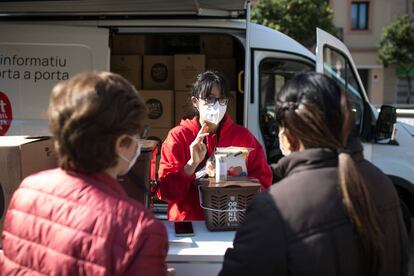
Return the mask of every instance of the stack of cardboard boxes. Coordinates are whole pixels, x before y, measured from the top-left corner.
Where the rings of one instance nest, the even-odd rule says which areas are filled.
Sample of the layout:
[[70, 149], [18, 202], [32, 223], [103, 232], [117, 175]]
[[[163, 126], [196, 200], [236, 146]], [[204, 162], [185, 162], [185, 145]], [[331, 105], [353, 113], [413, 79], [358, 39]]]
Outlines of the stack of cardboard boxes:
[[236, 71], [236, 61], [234, 57], [233, 50], [233, 40], [231, 36], [221, 35], [200, 35], [200, 49], [201, 53], [205, 54], [206, 58], [206, 69], [209, 70], [217, 71], [223, 74], [227, 81], [230, 92], [229, 99], [229, 103], [227, 107], [227, 113], [231, 116], [234, 121], [236, 120], [236, 108], [237, 104], [236, 95], [236, 82], [237, 78]]
[[202, 73], [205, 69], [205, 55], [200, 54], [196, 54], [188, 55], [183, 54], [181, 55], [175, 55], [174, 57], [175, 79], [174, 83], [175, 93], [175, 123], [177, 126], [180, 122], [182, 117], [186, 115], [191, 112], [192, 108], [191, 97], [191, 92], [192, 86], [198, 74]]
[[143, 90], [140, 90], [140, 93], [143, 97], [146, 103], [149, 112], [145, 123], [150, 126], [148, 137], [163, 141], [166, 137], [169, 130], [173, 127], [174, 119], [174, 96], [173, 92], [174, 78], [174, 60], [173, 56], [151, 55], [144, 55], [143, 73], [144, 79], [143, 86]]
[[111, 71], [121, 74], [135, 86], [145, 100], [149, 113], [145, 123], [150, 126], [148, 138], [154, 138], [163, 141], [166, 137], [170, 129], [179, 124], [182, 117], [189, 114], [192, 110], [191, 97], [191, 88], [198, 74], [208, 69], [222, 72], [227, 79], [231, 91], [228, 112], [235, 120], [236, 108], [235, 90], [236, 86], [236, 62], [233, 56], [233, 41], [230, 36], [220, 35], [200, 35], [200, 54], [188, 53], [169, 55], [162, 55], [162, 37], [155, 37], [139, 35], [119, 35], [113, 38], [111, 64]]
[[174, 79], [173, 56], [150, 55], [157, 52], [160, 46], [160, 40], [153, 36], [135, 35], [119, 35], [112, 38], [111, 71], [119, 74], [123, 76], [132, 83], [144, 99], [148, 109], [148, 115], [144, 123], [150, 126], [148, 135], [163, 141], [173, 125], [173, 115], [174, 103], [173, 91]]
[[141, 76], [142, 64], [142, 56], [145, 52], [146, 48], [146, 37], [142, 35], [121, 35], [113, 39], [112, 51], [111, 60], [111, 71], [119, 74], [123, 76], [133, 84], [138, 90], [142, 88], [142, 80]]

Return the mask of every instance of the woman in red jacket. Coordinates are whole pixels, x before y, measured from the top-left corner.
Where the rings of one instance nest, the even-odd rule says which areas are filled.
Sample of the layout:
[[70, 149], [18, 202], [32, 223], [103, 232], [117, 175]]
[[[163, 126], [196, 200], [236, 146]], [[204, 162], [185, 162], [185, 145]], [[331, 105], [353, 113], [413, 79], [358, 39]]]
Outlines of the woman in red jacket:
[[112, 73], [89, 73], [76, 76], [55, 86], [52, 92], [49, 110], [49, 121], [58, 157], [60, 168], [39, 173], [26, 178], [14, 194], [7, 212], [2, 233], [3, 243], [3, 254], [0, 258], [1, 275], [165, 275], [167, 270], [165, 260], [168, 249], [168, 242], [165, 227], [141, 204], [129, 198], [115, 178], [128, 172], [140, 153], [141, 142], [139, 136], [146, 110], [144, 102], [132, 85], [120, 76]]
[[272, 174], [265, 157], [262, 147], [251, 133], [242, 126], [235, 124], [226, 112], [228, 100], [228, 90], [224, 77], [217, 72], [207, 71], [198, 76], [193, 87], [191, 101], [198, 113], [191, 119], [183, 119], [179, 125], [170, 131], [162, 146], [159, 174], [159, 184], [158, 197], [163, 200], [168, 202], [168, 220], [204, 220], [204, 214], [199, 202], [198, 190], [195, 184], [195, 172], [204, 167], [207, 159], [213, 154], [216, 147], [240, 146], [254, 149], [249, 154], [247, 164], [248, 176], [259, 179], [263, 189], [270, 187], [272, 180]]

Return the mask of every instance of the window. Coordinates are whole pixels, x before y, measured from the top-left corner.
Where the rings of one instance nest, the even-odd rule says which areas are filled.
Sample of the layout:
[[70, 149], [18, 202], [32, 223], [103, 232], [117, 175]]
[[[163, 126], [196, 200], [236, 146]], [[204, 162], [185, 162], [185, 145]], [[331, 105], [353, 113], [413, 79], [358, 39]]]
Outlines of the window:
[[[368, 88], [369, 88], [368, 83], [370, 71], [369, 69], [358, 69], [358, 73], [360, 77], [362, 83], [367, 94], [367, 96], [370, 96], [370, 92]], [[376, 78], [376, 76], [373, 77]]]
[[284, 83], [285, 83], [297, 74], [301, 72], [312, 71], [314, 70], [314, 65], [293, 60], [289, 60], [273, 58], [267, 58], [262, 60], [259, 67], [260, 73], [260, 128], [263, 136], [268, 162], [273, 163], [277, 162], [282, 156], [282, 155], [279, 149], [278, 136], [278, 128], [275, 119], [275, 96], [280, 90]]
[[368, 20], [369, 2], [352, 2], [351, 17], [351, 28], [354, 30], [367, 30], [368, 28]]
[[362, 124], [364, 108], [364, 103], [362, 95], [362, 91], [358, 83], [357, 78], [348, 60], [340, 53], [333, 49], [328, 47], [324, 47], [323, 51], [324, 57], [324, 70], [325, 74], [333, 78], [340, 86], [343, 89], [347, 92], [348, 96], [354, 116], [355, 121], [354, 128], [354, 134], [359, 135], [362, 130]]

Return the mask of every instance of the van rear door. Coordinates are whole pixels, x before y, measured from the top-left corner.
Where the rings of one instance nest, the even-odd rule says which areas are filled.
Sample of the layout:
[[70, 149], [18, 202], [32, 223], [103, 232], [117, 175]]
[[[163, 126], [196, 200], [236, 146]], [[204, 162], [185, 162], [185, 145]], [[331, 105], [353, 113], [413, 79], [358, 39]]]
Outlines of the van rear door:
[[90, 27], [74, 27], [50, 25], [16, 24], [1, 23], [0, 34], [0, 135], [49, 135], [47, 123], [47, 112], [50, 91], [57, 82], [67, 79], [75, 74], [85, 71], [96, 70], [109, 70], [109, 30]]

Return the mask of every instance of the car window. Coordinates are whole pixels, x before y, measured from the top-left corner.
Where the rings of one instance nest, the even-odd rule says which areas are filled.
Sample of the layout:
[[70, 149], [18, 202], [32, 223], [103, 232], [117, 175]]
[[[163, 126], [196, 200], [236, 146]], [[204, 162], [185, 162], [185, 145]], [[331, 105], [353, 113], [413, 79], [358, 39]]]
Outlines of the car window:
[[290, 80], [295, 75], [301, 72], [312, 71], [314, 70], [314, 64], [308, 64], [294, 60], [279, 59], [273, 58], [268, 58], [261, 61], [259, 68], [260, 76], [260, 127], [266, 149], [267, 157], [269, 163], [275, 163], [282, 156], [279, 149], [278, 134], [278, 128], [275, 119], [275, 97], [280, 90], [284, 83]]
[[358, 83], [357, 78], [348, 60], [345, 56], [338, 51], [329, 47], [324, 47], [323, 51], [324, 57], [324, 73], [329, 76], [336, 80], [340, 87], [346, 91], [354, 114], [355, 123], [354, 126], [354, 133], [360, 134], [362, 129], [362, 123], [364, 108], [364, 103], [362, 95], [362, 90]]

